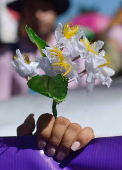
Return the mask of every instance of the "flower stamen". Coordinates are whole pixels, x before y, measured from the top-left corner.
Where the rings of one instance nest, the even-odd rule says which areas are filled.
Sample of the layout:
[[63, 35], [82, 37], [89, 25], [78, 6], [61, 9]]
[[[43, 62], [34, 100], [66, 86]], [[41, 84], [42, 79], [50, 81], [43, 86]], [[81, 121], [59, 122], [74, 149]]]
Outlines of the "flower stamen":
[[80, 40], [86, 47], [88, 51], [90, 51], [95, 54], [97, 55], [99, 54], [94, 51], [95, 49], [95, 43], [91, 44], [89, 44], [91, 43], [87, 40], [80, 39]]
[[17, 60], [17, 56], [15, 54], [14, 59]]
[[98, 66], [99, 68], [105, 66], [109, 65], [110, 63], [110, 61], [107, 57], [110, 55], [107, 55], [103, 58], [105, 58], [107, 62], [104, 64]]
[[64, 37], [68, 39], [69, 39], [77, 34], [79, 30], [79, 26], [72, 26], [71, 28], [71, 23], [69, 24], [70, 23], [66, 23], [64, 27], [63, 34], [64, 32]]
[[30, 64], [30, 61], [28, 56], [25, 52], [24, 55], [26, 64]]
[[68, 63], [67, 62], [67, 61], [64, 57], [62, 53], [62, 51], [55, 47], [52, 47], [54, 48], [49, 51], [54, 52], [51, 54], [58, 57], [58, 61], [60, 62], [54, 63], [53, 62], [52, 66], [60, 66], [61, 67], [60, 70], [62, 73], [63, 71], [62, 67], [63, 68], [66, 70], [65, 74], [62, 75], [65, 76], [71, 71], [72, 66]]

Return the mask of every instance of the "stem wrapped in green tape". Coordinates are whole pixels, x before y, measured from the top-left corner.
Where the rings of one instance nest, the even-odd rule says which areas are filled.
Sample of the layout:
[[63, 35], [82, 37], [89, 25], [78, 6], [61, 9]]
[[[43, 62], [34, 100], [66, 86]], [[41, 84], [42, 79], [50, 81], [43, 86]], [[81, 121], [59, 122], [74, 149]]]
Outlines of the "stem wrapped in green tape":
[[53, 99], [52, 107], [52, 111], [53, 115], [55, 118], [56, 120], [57, 116], [57, 110], [56, 105], [57, 105], [55, 101]]

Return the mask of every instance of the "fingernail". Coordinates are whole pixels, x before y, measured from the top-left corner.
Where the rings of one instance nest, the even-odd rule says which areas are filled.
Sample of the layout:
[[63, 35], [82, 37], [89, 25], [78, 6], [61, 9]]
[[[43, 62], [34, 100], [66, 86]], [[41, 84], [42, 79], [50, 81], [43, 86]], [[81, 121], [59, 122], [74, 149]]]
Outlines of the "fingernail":
[[48, 147], [47, 154], [48, 156], [53, 157], [56, 151], [56, 149], [51, 147], [49, 149]]
[[57, 154], [56, 158], [60, 161], [62, 161], [65, 157], [66, 156], [64, 152], [60, 151], [57, 153]]
[[34, 117], [34, 114], [30, 114], [25, 120], [24, 123], [28, 122], [31, 117]]
[[76, 143], [75, 141], [71, 147], [71, 150], [75, 151], [79, 149], [80, 145], [81, 145], [80, 142], [76, 141]]
[[42, 140], [41, 139], [38, 143], [38, 147], [39, 149], [43, 149], [46, 145], [46, 142]]

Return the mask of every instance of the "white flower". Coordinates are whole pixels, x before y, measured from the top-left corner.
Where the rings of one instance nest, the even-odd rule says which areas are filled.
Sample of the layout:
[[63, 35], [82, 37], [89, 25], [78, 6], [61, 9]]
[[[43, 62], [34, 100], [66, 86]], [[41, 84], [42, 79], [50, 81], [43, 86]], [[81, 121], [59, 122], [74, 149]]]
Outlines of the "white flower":
[[98, 79], [101, 81], [104, 86], [106, 84], [109, 88], [110, 86], [112, 81], [111, 76], [113, 76], [115, 73], [113, 69], [107, 67], [107, 66], [110, 62], [107, 58], [107, 56], [104, 50], [100, 51], [100, 50], [104, 44], [104, 42], [100, 41], [94, 42], [96, 43], [91, 44], [85, 36], [83, 36], [83, 40], [82, 38], [79, 43], [80, 47], [81, 55], [85, 60], [85, 68], [87, 73], [86, 84], [87, 89], [87, 93], [90, 93], [92, 91], [95, 84], [95, 80]]
[[[25, 53], [25, 61], [24, 59], [19, 49], [17, 51], [16, 49], [16, 54], [14, 62], [13, 59], [11, 62], [14, 68], [19, 75], [24, 78], [30, 77], [35, 75], [39, 74], [39, 69], [37, 68], [38, 64], [38, 63], [34, 61], [30, 62], [28, 57]], [[26, 64], [25, 62], [26, 60]]]
[[83, 39], [80, 39], [80, 41], [78, 43], [79, 46], [78, 46], [80, 53], [81, 58], [85, 58], [89, 57], [90, 53], [91, 55], [95, 54], [93, 55], [98, 55], [101, 48], [103, 47], [104, 43], [103, 41], [98, 40], [98, 41], [91, 44], [90, 43], [86, 37], [84, 36], [86, 35], [83, 35]]
[[73, 58], [79, 56], [79, 52], [78, 45], [79, 40], [82, 36], [83, 35], [83, 31], [78, 27], [80, 26], [74, 26], [72, 27], [70, 26], [71, 24], [66, 23], [64, 27], [63, 27], [61, 23], [59, 23], [57, 29], [55, 31], [55, 35], [57, 43], [56, 47], [57, 46], [59, 48], [65, 48], [65, 51], [70, 54]]
[[56, 75], [56, 73], [55, 73], [53, 68], [48, 58], [49, 57], [44, 57], [40, 56], [42, 57], [38, 56], [40, 57], [35, 57], [35, 62], [36, 62], [40, 63], [38, 64], [38, 68], [41, 68], [45, 73], [47, 75], [51, 77], [57, 76]]
[[91, 52], [87, 53], [87, 56], [85, 58], [85, 64], [88, 68], [88, 65], [91, 65], [89, 66], [94, 68], [99, 67], [97, 66], [102, 65], [106, 63], [105, 52], [103, 49], [100, 53], [96, 54], [95, 54]]
[[102, 82], [103, 85], [108, 85], [106, 86], [110, 87], [112, 81], [111, 76], [113, 76], [115, 74], [114, 70], [106, 66], [110, 63], [108, 62], [110, 61], [106, 60], [106, 56], [104, 57], [105, 61], [100, 58], [100, 61], [98, 57], [97, 56], [97, 60], [96, 58], [97, 62], [95, 62], [95, 65], [94, 62], [92, 59], [90, 63], [90, 59], [89, 62], [87, 60], [85, 63], [87, 73], [86, 84], [87, 89], [87, 93], [90, 93], [92, 91], [95, 84], [95, 80], [98, 79]]
[[74, 78], [75, 79], [77, 83], [81, 83], [81, 81], [80, 77], [77, 73], [76, 71], [80, 69], [80, 66], [77, 64], [71, 61], [70, 62], [69, 56], [66, 55], [68, 54], [62, 51], [56, 47], [50, 48], [52, 47], [46, 47], [46, 49], [43, 49], [43, 53], [48, 57], [48, 59], [50, 62], [53, 68], [55, 73], [58, 74], [62, 74], [62, 76], [65, 76], [69, 78], [70, 79]]

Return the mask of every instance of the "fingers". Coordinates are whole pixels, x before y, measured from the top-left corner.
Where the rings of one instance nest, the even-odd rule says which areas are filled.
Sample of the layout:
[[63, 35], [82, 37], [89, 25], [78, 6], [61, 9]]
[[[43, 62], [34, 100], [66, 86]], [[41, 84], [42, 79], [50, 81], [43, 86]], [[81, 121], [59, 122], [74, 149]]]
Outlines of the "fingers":
[[58, 117], [55, 121], [52, 131], [49, 141], [48, 141], [46, 149], [47, 149], [47, 155], [53, 157], [55, 154], [58, 147], [59, 146], [62, 139], [66, 130], [68, 127], [70, 123], [70, 121], [66, 118], [62, 117]]
[[57, 153], [56, 158], [60, 161], [62, 161], [64, 158], [68, 156], [71, 150], [71, 147], [74, 140], [82, 129], [82, 127], [78, 124], [74, 123], [70, 123], [70, 124], [65, 132], [59, 147]]
[[41, 115], [38, 120], [37, 123], [37, 140], [38, 148], [41, 149], [42, 149], [46, 146], [47, 142], [49, 139], [51, 135], [53, 127], [55, 120], [54, 116], [50, 114], [46, 113], [46, 114]]
[[94, 138], [95, 138], [94, 132], [92, 128], [88, 127], [87, 127], [83, 129], [82, 129], [79, 134], [78, 134], [71, 147], [72, 150], [75, 151], [82, 148], [86, 145]]
[[[46, 152], [48, 156], [52, 157], [56, 156], [57, 160], [61, 161], [68, 156], [71, 150], [75, 151], [84, 147], [85, 146], [95, 137], [93, 129], [89, 127], [87, 127], [83, 129], [82, 128], [80, 125], [75, 123], [71, 123], [68, 119], [63, 117], [59, 117], [55, 120], [54, 116], [50, 114], [47, 113], [40, 116], [37, 122], [37, 133], [36, 131], [37, 136], [38, 148], [42, 149], [46, 148]], [[22, 125], [20, 125], [17, 129], [17, 135], [20, 136], [28, 135], [32, 135], [33, 129], [34, 131], [35, 125], [34, 114], [30, 114], [26, 119]]]
[[17, 136], [23, 136], [28, 135], [32, 135], [32, 133], [35, 127], [35, 121], [33, 117], [34, 117], [34, 114], [30, 114], [25, 120], [24, 123], [17, 127]]
[[92, 128], [88, 127], [87, 127], [83, 129], [82, 128], [79, 124], [73, 123], [71, 123], [68, 119], [63, 117], [59, 117], [55, 120], [54, 116], [53, 116], [50, 114], [44, 114], [40, 116], [37, 122], [37, 137], [38, 147], [41, 149], [46, 149], [46, 154], [51, 157], [53, 157], [55, 156], [57, 160], [61, 161], [68, 156], [71, 150], [75, 151], [85, 146], [86, 145], [95, 137]]

